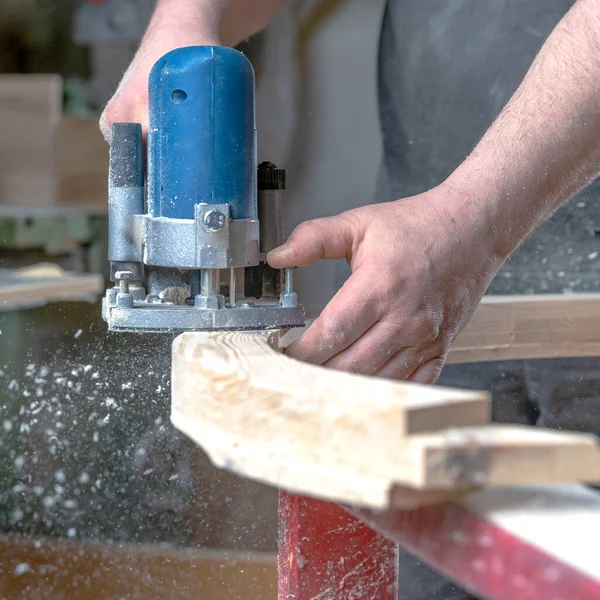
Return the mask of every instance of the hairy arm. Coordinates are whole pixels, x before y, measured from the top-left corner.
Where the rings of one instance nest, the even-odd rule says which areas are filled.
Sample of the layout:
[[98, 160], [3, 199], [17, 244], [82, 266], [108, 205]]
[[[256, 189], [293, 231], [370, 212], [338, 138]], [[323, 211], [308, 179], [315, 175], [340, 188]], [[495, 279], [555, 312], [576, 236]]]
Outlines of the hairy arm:
[[196, 45], [221, 45], [234, 46], [266, 27], [283, 5], [286, 0], [158, 0], [153, 15], [137, 52], [121, 81], [115, 93], [107, 105], [100, 119], [100, 128], [105, 138], [109, 140], [113, 122], [122, 121], [141, 122], [146, 133], [148, 116], [147, 79], [153, 64], [164, 54], [175, 48]]
[[431, 384], [437, 378], [453, 340], [474, 314], [475, 308], [504, 261], [542, 221], [600, 173], [600, 0], [578, 0], [546, 41], [516, 93], [470, 155], [444, 183], [422, 194], [388, 203], [362, 207], [337, 216], [305, 222], [294, 231], [286, 244], [268, 255], [269, 264], [278, 268], [307, 265], [321, 258], [346, 258], [352, 267], [352, 275], [302, 337], [287, 349], [292, 357], [340, 369]]
[[596, 0], [578, 0], [547, 39], [519, 88], [471, 154], [446, 182], [465, 194], [457, 203], [459, 211], [483, 210], [487, 214], [491, 238], [499, 255], [507, 256], [546, 218], [600, 173], [600, 3]]
[[162, 31], [166, 29], [177, 28], [184, 36], [189, 33], [195, 38], [203, 36], [212, 39], [217, 35], [225, 46], [235, 46], [243, 40], [265, 28], [283, 5], [286, 0], [158, 0], [155, 11], [142, 44], [146, 42], [147, 38], [153, 38]]

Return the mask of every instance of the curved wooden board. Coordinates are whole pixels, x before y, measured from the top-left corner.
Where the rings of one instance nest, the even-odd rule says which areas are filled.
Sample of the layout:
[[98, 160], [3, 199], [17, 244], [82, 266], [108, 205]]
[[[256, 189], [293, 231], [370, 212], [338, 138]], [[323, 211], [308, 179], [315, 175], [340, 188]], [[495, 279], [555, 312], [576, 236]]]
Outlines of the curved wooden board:
[[419, 503], [419, 496], [429, 503], [475, 487], [568, 481], [600, 481], [600, 451], [594, 436], [517, 426], [489, 425], [489, 394], [366, 377], [301, 363], [279, 353], [277, 333], [184, 333], [173, 342], [171, 422], [201, 446], [218, 467], [297, 493], [339, 502], [378, 508], [389, 507], [391, 494], [399, 505], [403, 502], [399, 487], [411, 488], [410, 503]]

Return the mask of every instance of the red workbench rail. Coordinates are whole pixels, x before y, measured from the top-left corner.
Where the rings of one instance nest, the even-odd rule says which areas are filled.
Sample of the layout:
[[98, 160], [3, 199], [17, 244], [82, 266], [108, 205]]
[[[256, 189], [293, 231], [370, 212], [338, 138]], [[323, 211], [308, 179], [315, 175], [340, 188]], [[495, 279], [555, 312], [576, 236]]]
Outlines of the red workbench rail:
[[410, 510], [391, 510], [386, 512], [358, 511], [352, 514], [336, 504], [280, 493], [279, 600], [395, 600], [398, 596], [397, 543], [482, 600], [600, 600], [600, 550], [596, 547], [600, 534], [600, 495], [581, 486], [554, 487], [492, 490], [476, 494], [464, 501], [438, 504]]

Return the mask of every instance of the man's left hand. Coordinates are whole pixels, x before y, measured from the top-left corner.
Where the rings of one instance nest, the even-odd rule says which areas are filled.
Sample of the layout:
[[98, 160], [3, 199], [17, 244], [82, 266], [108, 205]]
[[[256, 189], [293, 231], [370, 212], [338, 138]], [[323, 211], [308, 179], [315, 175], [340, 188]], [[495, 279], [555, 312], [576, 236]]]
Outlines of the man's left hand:
[[468, 321], [504, 259], [493, 252], [489, 227], [480, 211], [456, 210], [462, 204], [453, 190], [441, 186], [426, 193], [407, 199], [355, 209], [334, 217], [317, 219], [303, 223], [294, 230], [287, 243], [269, 253], [268, 262], [276, 268], [310, 265], [320, 259], [347, 259], [352, 269], [351, 276], [300, 339], [288, 348], [287, 355], [304, 361], [352, 372], [433, 384], [439, 375], [453, 340]]

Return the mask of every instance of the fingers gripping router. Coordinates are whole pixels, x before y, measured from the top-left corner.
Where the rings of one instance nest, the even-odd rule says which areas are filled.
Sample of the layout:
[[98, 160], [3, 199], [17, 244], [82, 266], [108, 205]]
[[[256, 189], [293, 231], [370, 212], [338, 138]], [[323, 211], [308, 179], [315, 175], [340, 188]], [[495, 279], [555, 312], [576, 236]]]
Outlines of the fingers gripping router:
[[163, 56], [154, 66], [149, 77], [149, 126], [146, 156], [144, 150], [140, 123], [117, 123], [113, 124], [109, 169], [109, 255], [111, 280], [116, 285], [107, 290], [103, 303], [103, 316], [112, 330], [170, 331], [187, 330], [250, 330], [304, 326], [306, 314], [293, 289], [293, 272], [272, 269], [266, 262], [266, 253], [284, 242], [283, 231], [282, 197], [285, 186], [285, 171], [268, 162], [257, 165], [254, 70], [245, 55], [230, 48], [197, 46], [178, 49]]

